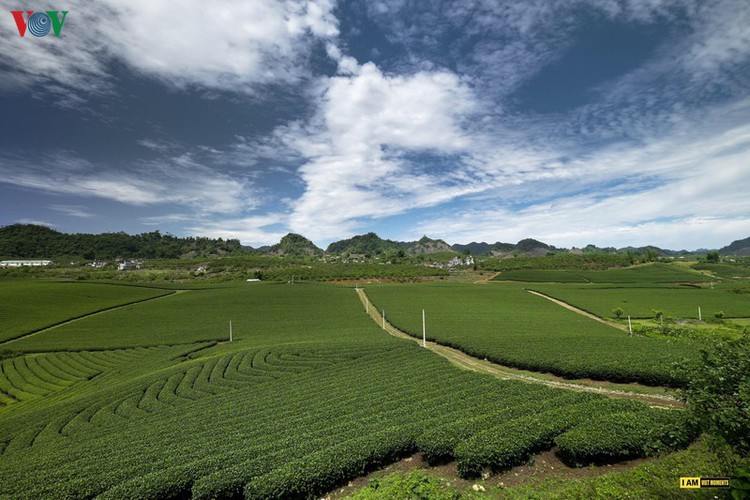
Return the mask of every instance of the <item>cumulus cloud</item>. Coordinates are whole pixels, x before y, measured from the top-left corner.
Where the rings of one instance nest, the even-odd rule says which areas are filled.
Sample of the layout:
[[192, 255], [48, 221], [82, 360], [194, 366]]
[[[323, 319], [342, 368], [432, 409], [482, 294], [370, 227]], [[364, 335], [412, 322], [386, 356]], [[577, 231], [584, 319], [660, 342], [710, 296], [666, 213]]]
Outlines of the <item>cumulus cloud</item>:
[[331, 38], [338, 32], [330, 0], [252, 0], [240, 2], [219, 0], [208, 3], [191, 0], [177, 4], [160, 0], [137, 0], [133, 1], [105, 0], [100, 2], [72, 2], [60, 38], [49, 36], [38, 39], [18, 36], [11, 16], [3, 16], [3, 25], [0, 31], [0, 66], [5, 74], [0, 87], [26, 88], [36, 86], [39, 91], [56, 93], [68, 99], [79, 100], [90, 94], [105, 94], [113, 90], [114, 84], [110, 70], [112, 63], [123, 64], [133, 72], [157, 79], [173, 87], [199, 87], [240, 92], [254, 92], [257, 85], [293, 81], [307, 74], [306, 58], [313, 38]]
[[462, 120], [473, 110], [474, 101], [470, 87], [457, 76], [447, 71], [421, 72], [410, 75], [385, 75], [371, 62], [356, 68], [355, 74], [332, 77], [321, 96], [319, 112], [309, 125], [288, 129], [286, 140], [308, 160], [298, 171], [305, 184], [305, 193], [292, 203], [293, 210], [289, 222], [292, 229], [305, 232], [314, 238], [329, 238], [356, 227], [363, 217], [375, 218], [396, 214], [415, 207], [432, 205], [470, 191], [472, 187], [451, 182], [450, 176], [442, 176], [418, 165], [412, 165], [401, 156], [409, 152], [424, 152], [439, 156], [461, 153], [469, 146], [470, 140], [464, 132]]

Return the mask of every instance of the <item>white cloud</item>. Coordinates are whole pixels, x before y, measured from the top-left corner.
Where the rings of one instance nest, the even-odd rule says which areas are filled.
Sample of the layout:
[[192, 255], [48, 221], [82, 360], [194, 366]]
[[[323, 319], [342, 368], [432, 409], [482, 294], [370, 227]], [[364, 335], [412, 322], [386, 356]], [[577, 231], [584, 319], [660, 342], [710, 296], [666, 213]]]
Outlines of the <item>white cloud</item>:
[[95, 215], [89, 211], [88, 211], [87, 207], [79, 205], [65, 205], [55, 204], [48, 207], [52, 210], [62, 213], [69, 216], [81, 218], [86, 218], [86, 219], [95, 217]]
[[41, 220], [25, 218], [24, 219], [20, 219], [16, 221], [16, 223], [21, 224], [29, 224], [45, 226], [51, 228], [57, 227], [56, 226], [56, 225], [52, 223]]
[[196, 217], [191, 215], [183, 214], [164, 214], [164, 215], [144, 217], [139, 218], [140, 222], [145, 225], [158, 225], [166, 223], [172, 223], [190, 221], [194, 221]]
[[[654, 139], [643, 145], [617, 144], [559, 166], [561, 177], [567, 176], [564, 182], [524, 176], [520, 188], [502, 188], [494, 191], [495, 201], [488, 198], [448, 215], [443, 214], [421, 222], [410, 236], [429, 234], [455, 242], [483, 239], [487, 241], [513, 241], [532, 236], [560, 246], [582, 246], [589, 243], [619, 246], [653, 244], [669, 248], [692, 248], [724, 245], [739, 235], [750, 234], [750, 197], [750, 176], [748, 172], [747, 153], [750, 149], [750, 127], [745, 118], [750, 110], [750, 101], [746, 100], [703, 112], [706, 127], [696, 130], [691, 122], [684, 123], [668, 136]], [[527, 208], [513, 209], [514, 204], [532, 202]], [[548, 199], [536, 199], [535, 193]]]
[[313, 238], [326, 239], [354, 229], [362, 222], [360, 218], [375, 218], [396, 214], [415, 207], [433, 205], [473, 190], [473, 186], [459, 185], [440, 175], [429, 173], [429, 169], [411, 168], [401, 153], [416, 152], [444, 155], [462, 153], [471, 143], [463, 130], [463, 118], [473, 111], [474, 101], [470, 87], [454, 74], [447, 72], [420, 72], [407, 76], [385, 76], [373, 63], [356, 68], [355, 74], [331, 78], [321, 98], [319, 113], [308, 126], [288, 128], [286, 140], [309, 160], [298, 171], [306, 186], [304, 194], [292, 204], [293, 208], [289, 223], [293, 230], [303, 232]]
[[108, 65], [113, 62], [124, 63], [133, 71], [181, 88], [192, 86], [241, 92], [253, 92], [256, 84], [294, 81], [307, 73], [305, 57], [309, 50], [311, 37], [331, 38], [338, 33], [332, 2], [325, 0], [251, 0], [241, 2], [218, 0], [209, 3], [192, 0], [175, 3], [162, 0], [105, 0], [100, 2], [68, 2], [69, 13], [59, 38], [51, 36], [37, 39], [31, 36], [19, 37], [11, 15], [4, 16], [0, 30], [0, 63], [7, 66], [3, 79], [4, 87], [26, 88], [36, 84], [48, 92], [55, 92], [70, 99], [113, 90]]
[[261, 215], [217, 220], [213, 221], [203, 221], [190, 226], [186, 229], [193, 234], [198, 234], [212, 238], [239, 239], [243, 245], [259, 246], [276, 244], [287, 232], [273, 228], [286, 221], [286, 215], [274, 213], [268, 213]]
[[134, 206], [155, 205], [174, 203], [191, 207], [202, 213], [233, 213], [252, 208], [254, 203], [250, 184], [240, 179], [236, 179], [195, 162], [188, 154], [157, 162], [143, 163], [136, 167], [124, 170], [103, 169], [99, 166], [71, 155], [60, 155], [55, 158], [48, 158], [35, 162], [16, 158], [0, 157], [0, 182], [48, 192], [85, 197], [103, 198]]

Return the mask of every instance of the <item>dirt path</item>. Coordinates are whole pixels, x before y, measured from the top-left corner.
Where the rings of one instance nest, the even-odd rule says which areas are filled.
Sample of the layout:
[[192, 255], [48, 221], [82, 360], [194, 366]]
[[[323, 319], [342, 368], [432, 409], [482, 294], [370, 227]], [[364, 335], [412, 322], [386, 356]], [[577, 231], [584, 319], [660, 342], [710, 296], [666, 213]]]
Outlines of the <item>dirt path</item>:
[[622, 331], [629, 333], [628, 328], [618, 324], [607, 321], [597, 316], [548, 295], [532, 290], [528, 290], [526, 291], [532, 294], [544, 298], [569, 310], [581, 315]]
[[[653, 406], [672, 408], [679, 408], [684, 406], [680, 401], [671, 396], [663, 394], [650, 394], [625, 389], [634, 385], [594, 381], [572, 381], [548, 374], [541, 374], [512, 368], [475, 358], [459, 350], [433, 342], [427, 341], [424, 346], [434, 352], [444, 357], [454, 364], [462, 368], [493, 375], [503, 379], [511, 379], [553, 387], [582, 392], [592, 392], [618, 398], [637, 400]], [[379, 326], [395, 337], [416, 342], [423, 345], [422, 339], [415, 338], [399, 330], [385, 319], [370, 301], [363, 288], [355, 288], [356, 292], [369, 315]]]
[[95, 316], [133, 305], [174, 296], [178, 294], [190, 291], [191, 290], [175, 290], [168, 293], [161, 295], [110, 307], [86, 314], [57, 323], [6, 341], [0, 342], [0, 346], [4, 346], [11, 343], [37, 335], [68, 324]]

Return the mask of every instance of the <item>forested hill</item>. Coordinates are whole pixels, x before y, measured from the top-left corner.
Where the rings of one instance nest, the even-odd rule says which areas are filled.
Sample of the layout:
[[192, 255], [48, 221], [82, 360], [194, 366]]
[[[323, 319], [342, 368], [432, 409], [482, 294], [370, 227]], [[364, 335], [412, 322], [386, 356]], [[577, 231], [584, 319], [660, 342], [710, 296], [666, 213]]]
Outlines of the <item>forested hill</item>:
[[133, 235], [122, 232], [98, 234], [66, 234], [43, 226], [23, 224], [16, 224], [0, 228], [0, 256], [4, 258], [52, 258], [64, 256], [81, 257], [88, 259], [143, 258], [173, 258], [228, 254], [244, 251], [239, 240], [228, 240], [199, 237], [180, 238], [169, 234], [162, 234], [158, 231]]

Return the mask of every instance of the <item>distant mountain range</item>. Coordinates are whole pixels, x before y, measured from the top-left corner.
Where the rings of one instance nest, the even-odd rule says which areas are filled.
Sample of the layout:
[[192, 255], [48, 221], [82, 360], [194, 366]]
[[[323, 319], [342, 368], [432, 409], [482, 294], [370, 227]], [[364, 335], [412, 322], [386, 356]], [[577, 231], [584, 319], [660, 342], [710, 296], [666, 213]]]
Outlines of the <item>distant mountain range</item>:
[[[275, 245], [256, 248], [242, 246], [238, 240], [230, 240], [195, 237], [182, 238], [156, 231], [137, 235], [129, 235], [123, 232], [96, 234], [66, 234], [43, 226], [22, 224], [0, 227], [0, 258], [48, 258], [64, 256], [76, 256], [89, 259], [144, 258], [190, 258], [219, 255], [252, 253], [301, 258], [326, 254], [375, 256], [380, 255], [411, 256], [440, 253], [469, 253], [473, 255], [488, 255], [503, 256], [511, 254], [544, 255], [551, 252], [595, 253], [621, 253], [630, 252], [644, 254], [650, 252], [665, 256], [675, 256], [706, 253], [711, 250], [679, 251], [663, 249], [654, 246], [621, 248], [588, 246], [581, 248], [561, 249], [535, 239], [524, 239], [514, 244], [499, 242], [492, 243], [478, 242], [451, 245], [440, 239], [432, 239], [426, 236], [416, 241], [402, 242], [384, 239], [372, 232], [333, 242], [324, 251], [302, 235], [290, 233], [285, 236]], [[723, 255], [750, 255], [750, 237], [733, 242], [717, 251]]]

